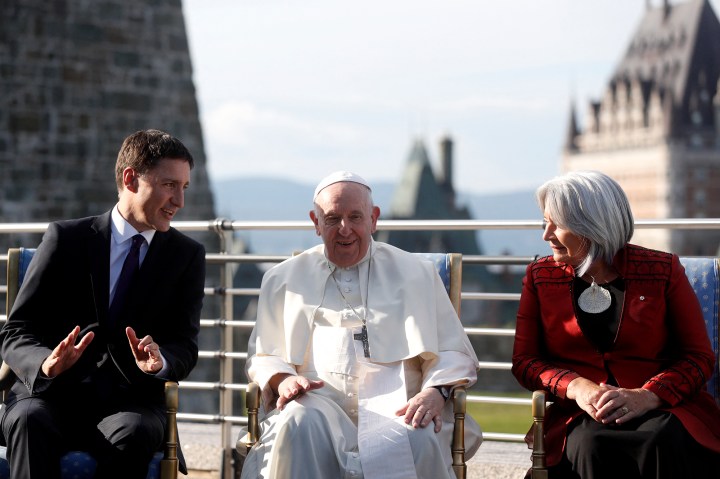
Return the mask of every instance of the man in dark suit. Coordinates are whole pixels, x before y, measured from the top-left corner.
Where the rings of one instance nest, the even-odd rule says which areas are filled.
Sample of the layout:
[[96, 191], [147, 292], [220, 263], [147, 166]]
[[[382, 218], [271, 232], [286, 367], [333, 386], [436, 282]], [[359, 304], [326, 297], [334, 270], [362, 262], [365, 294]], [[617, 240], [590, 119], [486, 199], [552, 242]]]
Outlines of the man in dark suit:
[[[179, 140], [160, 131], [147, 129], [126, 137], [118, 156], [115, 175], [120, 200], [112, 210], [100, 216], [51, 223], [31, 263], [13, 309], [0, 334], [0, 355], [18, 377], [6, 399], [1, 425], [7, 444], [12, 478], [59, 479], [61, 456], [70, 449], [89, 450], [98, 461], [97, 478], [145, 478], [150, 457], [162, 446], [165, 423], [163, 395], [165, 380], [184, 380], [197, 362], [199, 321], [204, 292], [205, 254], [203, 246], [170, 227], [171, 221], [184, 204], [184, 190], [189, 186], [193, 157]], [[131, 257], [136, 272], [125, 272], [126, 257]]]

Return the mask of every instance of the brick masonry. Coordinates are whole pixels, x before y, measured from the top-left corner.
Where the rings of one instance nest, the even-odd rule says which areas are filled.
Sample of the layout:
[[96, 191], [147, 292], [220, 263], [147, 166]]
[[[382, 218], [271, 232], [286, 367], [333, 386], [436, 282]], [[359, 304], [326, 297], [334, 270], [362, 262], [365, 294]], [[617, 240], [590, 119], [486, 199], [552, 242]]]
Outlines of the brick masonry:
[[[181, 139], [193, 154], [196, 162], [186, 200], [178, 220], [214, 219], [214, 203], [208, 179], [202, 135], [181, 0], [3, 0], [0, 4], [0, 222], [34, 222], [86, 216], [107, 211], [117, 199], [114, 181], [114, 166], [118, 150], [125, 136], [137, 130], [152, 128], [164, 130]], [[1, 235], [0, 252], [12, 244], [38, 242], [33, 238], [16, 235]]]

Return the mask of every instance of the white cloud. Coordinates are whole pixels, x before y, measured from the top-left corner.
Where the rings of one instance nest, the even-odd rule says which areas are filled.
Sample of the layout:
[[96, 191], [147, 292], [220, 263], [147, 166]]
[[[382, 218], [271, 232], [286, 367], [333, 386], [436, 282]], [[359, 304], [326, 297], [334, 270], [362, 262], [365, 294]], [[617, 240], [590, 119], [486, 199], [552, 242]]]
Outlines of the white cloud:
[[236, 146], [246, 146], [252, 141], [251, 133], [259, 133], [265, 136], [274, 136], [282, 138], [286, 135], [304, 141], [317, 144], [329, 141], [336, 143], [342, 143], [356, 141], [359, 135], [355, 127], [324, 121], [305, 118], [286, 112], [279, 111], [272, 108], [262, 108], [247, 102], [230, 102], [222, 104], [205, 115], [205, 123], [209, 130], [209, 134], [217, 141]]
[[213, 178], [244, 175], [279, 176], [303, 177], [313, 181], [318, 177], [317, 170], [330, 171], [334, 162], [346, 159], [348, 152], [357, 151], [362, 142], [363, 135], [357, 126], [324, 120], [269, 108], [263, 108], [247, 102], [231, 102], [206, 112], [203, 117], [209, 161], [208, 167]]
[[528, 95], [516, 96], [481, 96], [477, 95], [439, 103], [434, 110], [441, 111], [445, 113], [480, 112], [485, 112], [488, 110], [501, 110], [521, 112], [526, 111], [545, 111], [554, 107], [548, 99]]
[[[556, 174], [571, 97], [583, 109], [589, 99], [598, 98], [643, 13], [646, 2], [554, 0], [479, 1], [475, 0], [367, 0], [359, 3], [330, 0], [184, 0], [184, 5], [211, 175], [218, 176], [260, 174], [306, 179], [311, 183], [338, 166], [356, 170], [373, 179], [397, 180], [414, 137], [423, 137], [432, 151], [440, 136], [449, 133], [456, 141], [456, 187], [470, 191], [494, 191], [524, 188]], [[710, 1], [716, 11], [720, 0]]]

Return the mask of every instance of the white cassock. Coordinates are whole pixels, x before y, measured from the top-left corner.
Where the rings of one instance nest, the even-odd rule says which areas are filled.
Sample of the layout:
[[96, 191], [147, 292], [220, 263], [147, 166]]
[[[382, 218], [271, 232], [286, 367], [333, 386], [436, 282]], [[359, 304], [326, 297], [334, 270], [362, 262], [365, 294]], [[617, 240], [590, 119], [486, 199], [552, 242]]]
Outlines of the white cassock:
[[[442, 431], [436, 435], [432, 421], [426, 428], [412, 428], [394, 413], [422, 389], [437, 385], [471, 385], [475, 383], [478, 361], [433, 264], [387, 244], [373, 242], [367, 256], [355, 267], [338, 269], [325, 258], [323, 244], [311, 249], [272, 268], [264, 275], [258, 307], [257, 322], [249, 341], [247, 371], [249, 378], [260, 385], [263, 397], [260, 441], [249, 452], [243, 467], [242, 478], [363, 478], [367, 479], [452, 478], [450, 443], [453, 429], [453, 416], [451, 400], [444, 406]], [[296, 374], [325, 381], [324, 387], [305, 394], [286, 405], [283, 411], [274, 410], [275, 398], [268, 385], [270, 378], [279, 373]], [[482, 441], [480, 427], [466, 415], [466, 458], [472, 457]], [[370, 356], [365, 358], [362, 342], [353, 336], [362, 330], [362, 318], [366, 319]]]

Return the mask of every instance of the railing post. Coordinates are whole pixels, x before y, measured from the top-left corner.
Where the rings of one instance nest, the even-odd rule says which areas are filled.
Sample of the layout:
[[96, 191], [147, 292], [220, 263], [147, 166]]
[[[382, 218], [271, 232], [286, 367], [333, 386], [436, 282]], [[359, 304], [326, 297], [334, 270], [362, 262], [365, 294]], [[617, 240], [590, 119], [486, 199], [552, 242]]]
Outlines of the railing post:
[[[232, 423], [225, 421], [221, 421], [222, 462], [221, 467], [223, 479], [231, 479], [233, 475], [233, 451], [235, 442], [232, 437]], [[220, 242], [220, 254], [226, 254], [232, 251], [233, 234], [231, 223], [219, 217], [214, 223], [214, 230], [218, 234]], [[219, 391], [220, 404], [219, 409], [221, 418], [233, 416], [233, 390], [223, 387]], [[233, 383], [233, 360], [221, 353], [220, 362], [220, 384], [229, 384]], [[234, 351], [233, 338], [233, 329], [223, 323], [220, 330], [221, 352]], [[224, 292], [233, 286], [233, 269], [226, 263], [221, 263], [220, 268], [220, 288]], [[222, 320], [233, 320], [233, 296], [224, 293], [221, 301], [220, 316]]]

